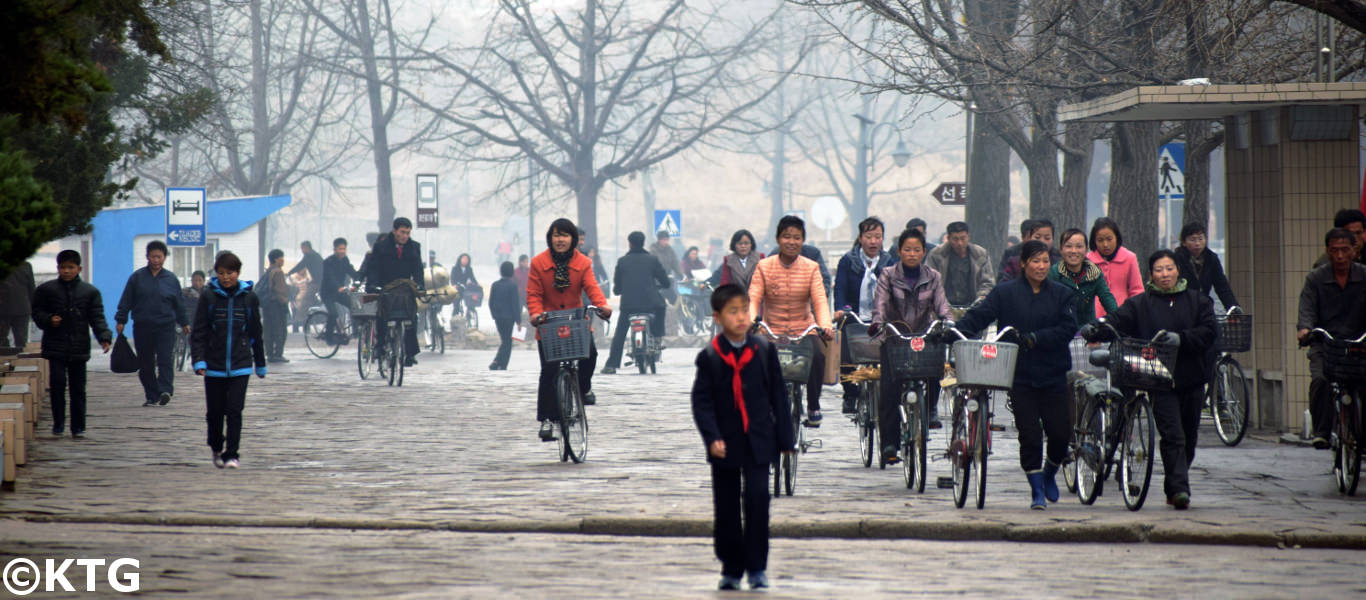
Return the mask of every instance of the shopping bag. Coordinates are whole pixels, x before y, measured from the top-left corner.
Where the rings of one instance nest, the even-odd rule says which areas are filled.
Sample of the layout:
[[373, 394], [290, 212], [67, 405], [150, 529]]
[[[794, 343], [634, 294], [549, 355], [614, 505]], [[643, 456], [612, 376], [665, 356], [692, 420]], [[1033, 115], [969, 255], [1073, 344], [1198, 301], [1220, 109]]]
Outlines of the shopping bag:
[[843, 335], [841, 331], [835, 330], [830, 340], [826, 342], [824, 347], [825, 357], [825, 367], [823, 377], [823, 383], [826, 385], [831, 385], [839, 383], [840, 371], [841, 344]]
[[139, 362], [126, 336], [119, 334], [113, 345], [110, 362], [111, 371], [115, 373], [136, 373], [139, 369]]
[[514, 341], [523, 342], [527, 340], [527, 329], [519, 323], [514, 325], [511, 336]]

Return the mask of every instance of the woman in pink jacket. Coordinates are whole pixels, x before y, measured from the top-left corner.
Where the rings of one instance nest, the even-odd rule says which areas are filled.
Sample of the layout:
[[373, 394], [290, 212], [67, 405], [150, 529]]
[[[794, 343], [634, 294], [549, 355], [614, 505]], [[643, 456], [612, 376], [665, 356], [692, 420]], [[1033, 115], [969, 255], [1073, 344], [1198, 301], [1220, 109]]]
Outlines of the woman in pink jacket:
[[[1136, 255], [1122, 245], [1122, 236], [1116, 221], [1108, 217], [1100, 217], [1094, 222], [1090, 236], [1090, 251], [1086, 257], [1101, 269], [1117, 304], [1122, 305], [1130, 297], [1143, 293], [1144, 285]], [[1097, 298], [1095, 307], [1097, 319], [1107, 314]]]

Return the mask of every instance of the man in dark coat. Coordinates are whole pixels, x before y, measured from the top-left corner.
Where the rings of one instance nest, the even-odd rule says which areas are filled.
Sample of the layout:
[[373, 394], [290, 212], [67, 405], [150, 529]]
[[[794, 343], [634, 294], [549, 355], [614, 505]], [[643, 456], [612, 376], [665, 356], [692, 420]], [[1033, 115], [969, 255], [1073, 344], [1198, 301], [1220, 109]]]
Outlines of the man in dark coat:
[[649, 253], [658, 259], [667, 274], [677, 280], [683, 280], [683, 275], [680, 269], [681, 265], [675, 251], [672, 246], [670, 233], [662, 229], [656, 232], [657, 242], [649, 248]]
[[[380, 293], [384, 287], [395, 280], [408, 279], [414, 282], [418, 290], [424, 290], [424, 278], [421, 247], [419, 243], [411, 239], [412, 223], [405, 217], [399, 217], [394, 220], [392, 232], [377, 239], [366, 262], [366, 290], [371, 293]], [[405, 348], [408, 355], [406, 366], [416, 365], [416, 356], [420, 351], [416, 336], [416, 327], [407, 327], [405, 331]], [[387, 323], [382, 319], [377, 319], [376, 332], [378, 339], [383, 339], [387, 332]]]
[[7, 345], [7, 339], [12, 335], [14, 347], [21, 348], [27, 344], [31, 306], [30, 302], [35, 290], [35, 280], [31, 264], [25, 261], [14, 269], [0, 284], [0, 346]]
[[[1338, 340], [1354, 340], [1366, 331], [1366, 267], [1352, 260], [1356, 253], [1354, 235], [1345, 228], [1334, 228], [1325, 237], [1326, 253], [1330, 261], [1307, 274], [1299, 300], [1297, 322], [1297, 338], [1302, 343], [1309, 342], [1311, 329], [1322, 328]], [[1314, 432], [1313, 442], [1316, 448], [1327, 449], [1335, 417], [1335, 400], [1324, 374], [1322, 348], [1316, 343], [1309, 351], [1311, 380], [1310, 389], [1310, 409]]]
[[620, 306], [621, 322], [617, 325], [608, 359], [602, 373], [613, 374], [620, 366], [630, 315], [634, 313], [649, 313], [654, 316], [651, 323], [652, 335], [661, 340], [665, 332], [665, 302], [659, 289], [669, 287], [671, 283], [665, 269], [658, 259], [644, 249], [645, 235], [637, 230], [628, 235], [629, 252], [618, 260], [615, 269], [613, 288], [622, 298]]
[[136, 353], [140, 363], [139, 378], [144, 390], [145, 400], [143, 406], [166, 405], [174, 394], [173, 354], [176, 337], [175, 326], [179, 325], [187, 335], [190, 330], [188, 313], [177, 276], [163, 266], [169, 250], [163, 241], [153, 240], [146, 245], [147, 266], [136, 271], [130, 276], [121, 295], [114, 318], [117, 333], [122, 334], [130, 315], [135, 327], [133, 338]]
[[69, 384], [73, 437], [82, 437], [86, 427], [85, 415], [86, 395], [86, 365], [90, 357], [90, 338], [92, 330], [104, 352], [108, 352], [113, 337], [106, 323], [101, 294], [98, 289], [80, 279], [81, 257], [75, 250], [64, 250], [58, 254], [58, 279], [47, 282], [34, 291], [32, 317], [38, 328], [43, 331], [42, 356], [49, 361], [54, 435], [62, 435], [65, 423], [66, 394]]
[[489, 297], [489, 308], [500, 337], [500, 345], [493, 361], [489, 366], [489, 370], [506, 370], [510, 357], [512, 346], [512, 333], [514, 326], [520, 322], [524, 298], [519, 292], [518, 282], [515, 278], [515, 270], [511, 262], [505, 261], [500, 266], [501, 279], [491, 285]]
[[335, 239], [333, 243], [334, 253], [322, 262], [321, 275], [321, 283], [319, 287], [319, 293], [324, 306], [329, 312], [327, 327], [328, 333], [335, 333], [337, 312], [336, 305], [349, 306], [349, 300], [346, 292], [351, 280], [358, 277], [357, 271], [352, 265], [347, 255], [348, 244], [346, 239], [340, 237]]

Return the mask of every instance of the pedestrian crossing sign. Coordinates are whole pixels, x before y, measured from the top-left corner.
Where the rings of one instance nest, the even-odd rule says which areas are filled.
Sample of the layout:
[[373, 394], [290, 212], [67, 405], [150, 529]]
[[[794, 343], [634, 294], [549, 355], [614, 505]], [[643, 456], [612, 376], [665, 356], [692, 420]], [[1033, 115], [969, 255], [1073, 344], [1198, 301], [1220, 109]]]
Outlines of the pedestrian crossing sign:
[[1185, 194], [1184, 183], [1185, 157], [1185, 144], [1180, 142], [1163, 145], [1160, 150], [1158, 170], [1159, 186], [1159, 197], [1163, 199], [1184, 199]]
[[672, 238], [681, 238], [681, 210], [655, 210], [654, 217], [654, 232], [666, 231]]

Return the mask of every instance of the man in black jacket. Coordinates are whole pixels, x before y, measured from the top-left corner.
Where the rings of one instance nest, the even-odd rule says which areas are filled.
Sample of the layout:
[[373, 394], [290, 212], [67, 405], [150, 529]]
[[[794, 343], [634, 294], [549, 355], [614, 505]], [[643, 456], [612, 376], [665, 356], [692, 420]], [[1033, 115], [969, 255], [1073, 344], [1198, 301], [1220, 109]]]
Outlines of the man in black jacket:
[[32, 317], [37, 327], [43, 331], [42, 356], [49, 361], [54, 435], [62, 435], [65, 422], [65, 394], [69, 385], [70, 392], [72, 433], [75, 438], [83, 437], [86, 426], [85, 415], [86, 393], [86, 364], [90, 357], [90, 336], [93, 331], [103, 351], [108, 353], [113, 335], [106, 324], [101, 294], [98, 289], [80, 279], [81, 255], [73, 250], [64, 250], [57, 255], [59, 278], [45, 283], [34, 291]]
[[[404, 217], [399, 217], [394, 220], [392, 232], [377, 239], [366, 262], [366, 290], [371, 293], [380, 293], [387, 284], [400, 279], [408, 279], [414, 282], [418, 290], [424, 290], [424, 278], [421, 247], [419, 243], [411, 239], [412, 222]], [[417, 340], [415, 327], [408, 327], [405, 331], [405, 347], [408, 357], [405, 366], [416, 366], [416, 356], [420, 351]], [[376, 321], [376, 335], [382, 340], [387, 333], [387, 324], [382, 318]]]
[[659, 290], [672, 285], [664, 267], [656, 257], [644, 249], [645, 235], [637, 230], [628, 235], [629, 252], [616, 263], [613, 285], [616, 294], [621, 296], [620, 313], [623, 318], [616, 328], [608, 360], [602, 371], [603, 374], [613, 374], [620, 366], [626, 334], [629, 327], [629, 316], [634, 313], [652, 313], [651, 330], [656, 339], [662, 339], [665, 332], [665, 316], [666, 304]]
[[336, 305], [348, 305], [347, 289], [351, 280], [357, 277], [357, 272], [349, 260], [347, 253], [348, 244], [346, 239], [340, 237], [335, 239], [333, 243], [334, 253], [322, 262], [321, 275], [321, 283], [319, 291], [323, 306], [328, 310], [329, 316], [327, 324], [327, 331], [330, 335], [336, 332], [336, 319], [339, 311]]
[[[1366, 267], [1353, 261], [1355, 254], [1355, 235], [1343, 228], [1333, 228], [1325, 237], [1326, 252], [1330, 262], [1311, 271], [1306, 277], [1298, 304], [1297, 337], [1300, 343], [1308, 343], [1312, 329], [1321, 328], [1329, 332], [1336, 340], [1356, 340], [1366, 329]], [[1316, 448], [1327, 449], [1335, 417], [1335, 401], [1324, 375], [1322, 350], [1316, 343], [1309, 352], [1311, 378], [1310, 391], [1310, 409], [1314, 432], [1313, 444]]]
[[130, 276], [121, 295], [114, 318], [116, 332], [121, 335], [130, 316], [135, 325], [133, 340], [140, 366], [139, 377], [145, 393], [144, 406], [165, 405], [170, 401], [174, 393], [173, 351], [176, 338], [175, 326], [179, 325], [187, 335], [190, 331], [188, 312], [184, 304], [179, 281], [175, 274], [162, 267], [169, 251], [164, 242], [153, 240], [146, 245], [147, 266], [136, 271]]
[[1239, 305], [1217, 254], [1207, 248], [1207, 230], [1203, 224], [1192, 222], [1184, 225], [1180, 233], [1181, 245], [1174, 250], [1181, 278], [1186, 280], [1188, 286], [1207, 296], [1212, 292], [1216, 293], [1225, 310]]
[[491, 285], [489, 299], [489, 308], [500, 337], [500, 345], [496, 355], [489, 367], [490, 370], [506, 370], [510, 357], [512, 346], [512, 331], [515, 325], [519, 323], [524, 302], [523, 296], [519, 294], [518, 284], [514, 276], [515, 270], [510, 261], [505, 261], [500, 266], [501, 279]]

